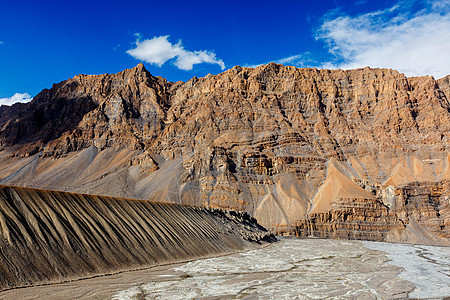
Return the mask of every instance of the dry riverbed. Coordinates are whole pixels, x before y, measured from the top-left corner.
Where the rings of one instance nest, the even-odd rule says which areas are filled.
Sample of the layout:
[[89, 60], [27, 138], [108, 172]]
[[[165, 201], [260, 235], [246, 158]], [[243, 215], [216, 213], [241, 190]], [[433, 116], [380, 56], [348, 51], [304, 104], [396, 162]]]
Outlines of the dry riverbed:
[[[314, 239], [282, 239], [281, 241], [265, 248], [228, 256], [198, 260], [182, 264], [171, 265], [55, 285], [25, 288], [7, 291], [0, 294], [0, 298], [9, 299], [68, 299], [72, 298], [83, 299], [208, 299], [214, 298], [239, 299], [315, 299], [330, 298], [353, 299], [389, 299], [413, 297], [422, 298], [426, 295], [438, 298], [450, 296], [448, 281], [449, 275], [449, 248], [354, 241]], [[402, 260], [409, 267], [392, 265]], [[424, 276], [427, 276], [427, 282], [432, 284], [425, 284]]]

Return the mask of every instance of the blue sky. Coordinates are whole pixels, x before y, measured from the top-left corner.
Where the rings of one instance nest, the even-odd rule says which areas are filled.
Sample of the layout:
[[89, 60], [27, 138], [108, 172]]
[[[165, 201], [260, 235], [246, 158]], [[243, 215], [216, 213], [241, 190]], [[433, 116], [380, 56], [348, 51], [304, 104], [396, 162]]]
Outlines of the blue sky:
[[379, 67], [394, 68], [410, 76], [430, 74], [438, 78], [450, 73], [450, 0], [354, 1], [335, 0], [313, 1], [300, 0], [280, 1], [119, 1], [16, 1], [0, 0], [0, 105], [18, 101], [28, 101], [40, 91], [77, 74], [115, 73], [142, 62], [153, 75], [162, 76], [171, 81], [186, 80], [194, 76], [201, 77], [209, 73], [217, 74], [236, 65], [254, 66], [272, 61], [300, 67], [336, 68]]

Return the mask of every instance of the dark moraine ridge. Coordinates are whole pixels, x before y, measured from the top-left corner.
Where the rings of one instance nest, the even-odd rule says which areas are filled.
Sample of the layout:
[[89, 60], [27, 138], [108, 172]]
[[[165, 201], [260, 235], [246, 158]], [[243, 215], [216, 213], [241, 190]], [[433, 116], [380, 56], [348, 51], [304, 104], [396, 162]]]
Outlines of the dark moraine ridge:
[[234, 252], [257, 247], [263, 243], [276, 241], [274, 236], [256, 223], [248, 214], [167, 203], [145, 201], [17, 187], [0, 186], [0, 290], [29, 285], [63, 281], [186, 260]]

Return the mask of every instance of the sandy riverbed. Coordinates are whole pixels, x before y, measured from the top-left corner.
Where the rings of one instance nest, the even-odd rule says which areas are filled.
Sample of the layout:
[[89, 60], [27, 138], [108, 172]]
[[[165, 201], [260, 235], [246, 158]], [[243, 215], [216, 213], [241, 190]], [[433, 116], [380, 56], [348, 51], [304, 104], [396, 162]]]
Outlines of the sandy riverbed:
[[[421, 246], [353, 241], [313, 239], [285, 239], [266, 248], [228, 256], [198, 260], [186, 263], [157, 267], [151, 269], [131, 272], [47, 286], [33, 287], [7, 291], [0, 294], [1, 299], [139, 299], [206, 299], [211, 298], [258, 299], [289, 299], [332, 298], [355, 299], [381, 299], [404, 298], [410, 296], [422, 298], [426, 295], [441, 298], [450, 295], [448, 285], [449, 271], [448, 266], [449, 248], [441, 247]], [[392, 264], [402, 261], [411, 261], [409, 271]], [[427, 286], [420, 277], [422, 271], [433, 284]], [[419, 278], [415, 283], [413, 278]]]

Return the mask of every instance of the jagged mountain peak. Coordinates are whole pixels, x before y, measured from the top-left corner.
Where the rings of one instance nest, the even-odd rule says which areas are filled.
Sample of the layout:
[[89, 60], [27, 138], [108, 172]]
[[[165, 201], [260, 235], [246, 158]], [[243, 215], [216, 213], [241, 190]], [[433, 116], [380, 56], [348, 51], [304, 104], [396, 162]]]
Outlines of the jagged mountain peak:
[[[347, 140], [355, 141], [363, 137], [365, 142], [376, 143], [388, 136], [397, 143], [403, 144], [400, 140], [409, 139], [407, 135], [418, 134], [415, 138], [426, 135], [428, 142], [437, 145], [448, 140], [448, 102], [445, 98], [448, 93], [448, 85], [444, 79], [437, 82], [430, 78], [408, 78], [394, 70], [365, 68], [353, 70], [322, 70], [306, 68], [300, 69], [273, 63], [253, 68], [235, 67], [220, 74], [191, 79], [187, 82], [171, 83], [160, 77], [153, 77], [142, 64], [115, 74], [91, 75], [78, 75], [39, 93], [32, 102], [15, 109], [3, 109], [0, 121], [0, 143], [3, 147], [39, 140], [41, 147], [63, 135], [75, 146], [69, 149], [75, 150], [94, 144], [97, 139], [101, 139], [103, 145], [137, 148], [155, 143], [155, 139], [170, 139], [173, 131], [184, 136], [196, 135], [199, 128], [213, 124], [230, 124], [223, 128], [217, 127], [217, 133], [227, 129], [233, 122], [238, 126], [250, 126], [253, 135], [262, 126], [279, 134], [285, 132], [313, 132], [332, 141], [334, 149], [355, 147], [354, 143], [343, 142]], [[428, 109], [423, 95], [435, 93], [435, 108], [431, 117], [423, 112]], [[342, 150], [332, 151], [313, 146], [320, 155], [342, 157]], [[438, 122], [441, 126], [432, 134], [423, 134], [433, 125], [436, 114], [440, 115]], [[80, 141], [72, 135], [74, 131], [95, 137]], [[183, 126], [198, 121], [197, 125]], [[350, 140], [344, 135], [355, 135]], [[117, 142], [125, 137], [126, 143]], [[129, 143], [128, 138], [132, 138], [133, 142]]]

